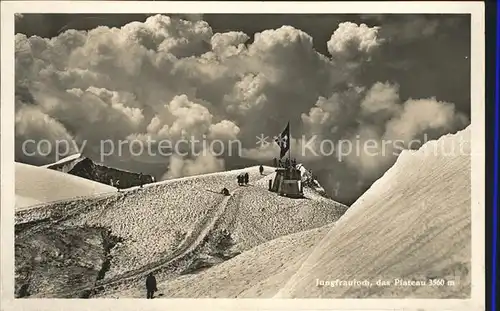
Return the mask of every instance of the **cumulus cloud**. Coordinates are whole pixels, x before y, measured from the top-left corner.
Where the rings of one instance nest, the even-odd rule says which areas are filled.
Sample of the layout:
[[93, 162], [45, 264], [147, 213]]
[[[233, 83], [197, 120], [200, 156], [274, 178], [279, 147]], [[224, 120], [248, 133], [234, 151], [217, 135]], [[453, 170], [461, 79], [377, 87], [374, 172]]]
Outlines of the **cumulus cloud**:
[[147, 19], [144, 23], [138, 22], [133, 22], [126, 25], [121, 29], [121, 33], [124, 38], [138, 43], [149, 50], [160, 51], [170, 53], [177, 57], [187, 57], [193, 55], [199, 55], [206, 51], [212, 35], [212, 29], [205, 21], [199, 20], [189, 21], [161, 15], [155, 15]]
[[398, 95], [399, 86], [388, 83], [384, 83], [378, 82], [372, 86], [361, 103], [361, 113], [368, 118], [372, 118], [376, 117], [382, 122], [399, 112], [401, 108], [399, 104], [399, 93]]
[[221, 57], [228, 57], [237, 55], [241, 53], [245, 48], [245, 44], [250, 38], [246, 33], [240, 32], [230, 31], [232, 32], [221, 33], [217, 33], [213, 35], [210, 41], [212, 49], [215, 53]]
[[353, 59], [361, 55], [368, 55], [383, 42], [378, 36], [379, 27], [369, 27], [365, 24], [358, 25], [351, 22], [339, 23], [339, 26], [332, 35], [330, 40], [327, 43], [328, 50], [332, 57], [347, 60]]
[[[36, 159], [35, 164], [43, 164], [43, 160], [52, 162], [56, 160], [56, 154], [77, 152], [78, 146], [73, 144], [74, 138], [66, 129], [62, 124], [36, 107], [21, 105], [17, 110], [15, 118], [15, 142], [16, 152], [15, 156], [16, 160], [23, 162], [29, 159], [33, 155], [38, 155], [38, 157], [33, 157]], [[45, 141], [48, 143], [41, 143]]]
[[190, 101], [186, 95], [180, 95], [173, 98], [169, 104], [165, 105], [162, 111], [153, 118], [147, 128], [148, 133], [152, 134], [159, 139], [166, 139], [177, 140], [184, 137], [194, 137], [199, 139], [204, 134], [208, 132], [212, 123], [213, 116], [206, 107], [201, 104]]
[[211, 125], [209, 129], [209, 133], [208, 137], [211, 139], [217, 139], [226, 140], [228, 141], [237, 139], [238, 133], [239, 135], [240, 130], [238, 126], [232, 122], [227, 120], [222, 120], [221, 122], [214, 124]]
[[[438, 101], [434, 98], [416, 100], [410, 99], [404, 102], [399, 98], [398, 85], [385, 82], [378, 82], [368, 88], [358, 87], [352, 87], [342, 93], [335, 93], [328, 98], [320, 97], [316, 103], [307, 114], [303, 112], [302, 117], [306, 133], [319, 139], [316, 140], [327, 142], [333, 140], [336, 151], [329, 158], [345, 163], [350, 169], [355, 170], [362, 179], [371, 180], [375, 179], [391, 165], [403, 149], [418, 147], [425, 143], [424, 139], [434, 139], [445, 133], [453, 132], [465, 127], [469, 122], [468, 118], [463, 114], [456, 111], [453, 104]], [[321, 154], [326, 153], [317, 142], [313, 147], [314, 152]], [[320, 156], [315, 160], [324, 161]]]
[[238, 81], [235, 84], [232, 91], [224, 96], [224, 101], [226, 105], [226, 111], [230, 114], [237, 115], [234, 117], [244, 116], [251, 111], [261, 111], [267, 103], [267, 95], [263, 92], [267, 82], [265, 76], [261, 74], [253, 75], [255, 74], [247, 74]]
[[[287, 121], [292, 123], [292, 149], [294, 157], [312, 167], [318, 167], [327, 182], [342, 190], [344, 183], [359, 184], [357, 178], [369, 180], [378, 176], [395, 160], [394, 156], [372, 156], [365, 154], [349, 154], [340, 161], [334, 157], [321, 155], [321, 150], [330, 147], [320, 142], [327, 140], [339, 151], [346, 146], [339, 146], [339, 141], [375, 141], [373, 149], [381, 151], [383, 139], [400, 139], [406, 142], [425, 133], [440, 135], [456, 130], [468, 122], [467, 118], [455, 110], [453, 105], [433, 98], [413, 99], [400, 98], [398, 83], [382, 81], [363, 86], [359, 79], [371, 55], [389, 41], [379, 38], [380, 28], [347, 22], [340, 24], [326, 44], [330, 55], [323, 55], [314, 50], [312, 37], [303, 31], [290, 26], [268, 29], [254, 35], [253, 41], [243, 32], [214, 33], [210, 25], [198, 18], [186, 19], [156, 15], [143, 22], [132, 22], [120, 28], [97, 27], [88, 31], [68, 30], [53, 38], [27, 37], [22, 34], [16, 34], [16, 142], [29, 137], [53, 139], [62, 138], [88, 142], [90, 150], [98, 149], [101, 140], [169, 140], [172, 144], [184, 137], [220, 142], [218, 149], [227, 148], [231, 139], [241, 142], [241, 157], [210, 154], [202, 144], [187, 155], [157, 156], [134, 156], [129, 153], [115, 158], [125, 169], [129, 160], [156, 164], [149, 172], [159, 177], [170, 178], [217, 171], [236, 166], [243, 161], [269, 161], [278, 155], [277, 145], [256, 146], [256, 137], [261, 134], [272, 137], [282, 131]], [[49, 159], [22, 158], [26, 162], [43, 162]], [[339, 172], [348, 177], [338, 187]]]
[[353, 125], [351, 123], [357, 123], [356, 118], [359, 112], [359, 107], [357, 104], [361, 99], [365, 90], [365, 87], [353, 86], [342, 92], [336, 92], [327, 98], [320, 96], [317, 101], [314, 107], [311, 108], [308, 114], [303, 113], [301, 117], [308, 133], [312, 135], [323, 134], [330, 133], [328, 134], [342, 133], [347, 128]]
[[170, 166], [168, 172], [163, 175], [162, 179], [168, 179], [210, 173], [218, 172], [224, 170], [224, 159], [219, 159], [210, 153], [206, 152], [202, 152], [199, 156], [194, 159], [186, 158], [177, 155], [173, 156], [170, 160]]
[[15, 20], [16, 22], [22, 20], [24, 17], [25, 16], [21, 13], [16, 13], [14, 14]]
[[407, 142], [413, 138], [418, 136], [427, 131], [435, 131], [443, 133], [455, 130], [468, 124], [469, 120], [463, 115], [455, 111], [454, 105], [450, 103], [437, 101], [434, 97], [427, 99], [421, 99], [417, 100], [411, 99], [404, 103], [402, 111], [394, 118], [387, 123], [385, 137], [387, 139], [399, 139]]
[[393, 149], [393, 145], [385, 145], [376, 127], [367, 125], [358, 128], [355, 135], [353, 135], [338, 146], [341, 150], [339, 161], [345, 161], [349, 167], [358, 171], [359, 175], [363, 178], [372, 178], [382, 171], [386, 169], [395, 156], [392, 153]]

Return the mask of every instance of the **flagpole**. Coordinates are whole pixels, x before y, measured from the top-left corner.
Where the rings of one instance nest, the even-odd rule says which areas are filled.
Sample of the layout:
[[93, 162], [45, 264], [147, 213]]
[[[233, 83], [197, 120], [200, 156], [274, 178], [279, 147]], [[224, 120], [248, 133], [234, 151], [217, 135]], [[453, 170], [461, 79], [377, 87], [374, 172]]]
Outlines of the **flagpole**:
[[290, 121], [288, 122], [289, 126], [289, 129], [290, 141], [288, 142], [289, 146], [289, 164], [291, 168], [291, 158], [292, 142], [291, 144], [292, 137], [291, 132]]

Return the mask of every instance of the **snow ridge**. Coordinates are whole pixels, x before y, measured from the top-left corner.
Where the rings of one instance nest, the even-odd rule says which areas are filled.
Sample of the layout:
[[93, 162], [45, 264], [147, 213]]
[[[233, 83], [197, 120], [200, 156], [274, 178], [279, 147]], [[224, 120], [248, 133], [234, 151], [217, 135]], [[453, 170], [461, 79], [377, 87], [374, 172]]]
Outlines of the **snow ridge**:
[[15, 178], [16, 210], [33, 207], [36, 204], [42, 204], [81, 197], [100, 195], [108, 193], [116, 192], [116, 188], [75, 176], [57, 171], [31, 165], [15, 162]]
[[[291, 298], [323, 297], [327, 298], [406, 297], [425, 298], [467, 298], [470, 294], [470, 227], [471, 223], [470, 138], [470, 127], [455, 134], [444, 136], [437, 140], [428, 142], [416, 151], [403, 152], [392, 167], [363, 194], [336, 223], [296, 272], [275, 296]], [[327, 278], [346, 280], [367, 280], [371, 282], [382, 280], [391, 282], [392, 286], [354, 287], [331, 287], [313, 286], [318, 280], [331, 281]], [[454, 282], [454, 286], [435, 287], [423, 286], [395, 286], [396, 278], [427, 281], [438, 278]]]

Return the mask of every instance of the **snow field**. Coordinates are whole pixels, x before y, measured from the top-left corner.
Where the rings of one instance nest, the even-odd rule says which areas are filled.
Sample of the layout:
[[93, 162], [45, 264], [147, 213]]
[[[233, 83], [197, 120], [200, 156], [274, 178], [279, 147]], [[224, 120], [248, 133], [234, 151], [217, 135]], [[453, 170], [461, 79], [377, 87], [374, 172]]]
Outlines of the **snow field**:
[[88, 180], [75, 176], [44, 168], [34, 166], [21, 163], [15, 163], [15, 176], [16, 210], [28, 208], [36, 204], [48, 203], [61, 200], [71, 199], [77, 197], [99, 195], [116, 191], [116, 188], [106, 185]]

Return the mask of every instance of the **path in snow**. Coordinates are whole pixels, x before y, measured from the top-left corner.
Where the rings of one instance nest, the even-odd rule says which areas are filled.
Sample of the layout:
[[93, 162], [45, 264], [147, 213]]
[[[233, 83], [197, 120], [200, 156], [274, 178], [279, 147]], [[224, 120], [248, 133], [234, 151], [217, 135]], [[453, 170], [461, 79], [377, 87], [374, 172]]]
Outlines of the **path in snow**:
[[[31, 290], [31, 297], [74, 297], [95, 287], [102, 293], [125, 290], [142, 283], [144, 275], [150, 271], [155, 271], [161, 279], [169, 279], [207, 265], [211, 266], [237, 254], [279, 236], [321, 226], [337, 219], [346, 207], [327, 199], [317, 200], [309, 199], [297, 200], [281, 198], [280, 212], [276, 214], [275, 205], [268, 202], [279, 196], [258, 185], [257, 180], [269, 178], [258, 173], [258, 166], [244, 170], [249, 172], [254, 185], [243, 187], [234, 186], [241, 170], [162, 182], [146, 186], [142, 189], [132, 189], [94, 200], [90, 198], [65, 202], [16, 214], [19, 232], [17, 240], [24, 241], [34, 229], [22, 229], [22, 223], [35, 223], [37, 232], [43, 235], [44, 226], [57, 227], [63, 233], [71, 228], [104, 228], [121, 241], [111, 249], [109, 268], [95, 286], [75, 286], [69, 291], [54, 288], [48, 291], [41, 286]], [[231, 245], [220, 249], [219, 242], [223, 228], [230, 233]], [[302, 219], [293, 219], [291, 214], [297, 212], [299, 201], [303, 202]], [[244, 238], [253, 235], [250, 230], [258, 230], [266, 233], [264, 237], [253, 239]], [[231, 196], [227, 197], [218, 193], [223, 186], [230, 188]], [[272, 204], [262, 210], [262, 201]], [[273, 168], [266, 168], [265, 174], [273, 173]], [[62, 263], [61, 274], [67, 268]], [[307, 213], [318, 214], [306, 217]], [[263, 196], [263, 200], [252, 197]]]
[[95, 295], [94, 289], [99, 287], [99, 291], [104, 291], [110, 287], [116, 288], [120, 285], [130, 283], [138, 279], [143, 280], [151, 271], [156, 273], [163, 268], [171, 268], [172, 265], [190, 253], [195, 251], [214, 228], [216, 221], [223, 215], [226, 208], [229, 197], [225, 197], [218, 205], [212, 215], [200, 223], [200, 227], [190, 232], [180, 243], [177, 249], [173, 252], [171, 256], [165, 258], [151, 265], [147, 265], [146, 267], [133, 270], [109, 280], [98, 282], [94, 285], [77, 288], [71, 288], [71, 290], [64, 292], [58, 292], [56, 296], [62, 296], [75, 297], [79, 292], [90, 291]]
[[[292, 234], [269, 241], [250, 249], [231, 259], [198, 273], [183, 275], [169, 280], [159, 280], [156, 298], [272, 298], [287, 279], [291, 277], [297, 270], [313, 248], [331, 228], [332, 224]], [[145, 296], [143, 283], [134, 288], [120, 291], [104, 293], [98, 297], [104, 298], [141, 298]]]

